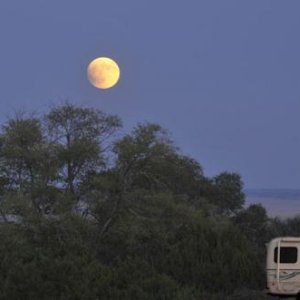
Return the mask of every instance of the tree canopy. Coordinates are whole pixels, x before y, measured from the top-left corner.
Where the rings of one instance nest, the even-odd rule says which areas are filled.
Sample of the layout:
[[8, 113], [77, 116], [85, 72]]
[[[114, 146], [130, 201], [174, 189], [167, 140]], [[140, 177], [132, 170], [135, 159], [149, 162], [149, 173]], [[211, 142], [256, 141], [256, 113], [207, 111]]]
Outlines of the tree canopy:
[[264, 243], [279, 231], [295, 232], [299, 226], [298, 220], [290, 221], [283, 226], [278, 220], [270, 220], [262, 206], [256, 205], [244, 208], [243, 182], [240, 175], [226, 171], [211, 178], [205, 176], [201, 164], [178, 149], [167, 131], [157, 124], [139, 123], [128, 133], [121, 135], [122, 122], [119, 117], [89, 108], [78, 107], [68, 103], [54, 108], [41, 117], [21, 115], [10, 119], [2, 126], [0, 137], [0, 256], [0, 299], [203, 299], [265, 299], [258, 290], [264, 288], [262, 259]]

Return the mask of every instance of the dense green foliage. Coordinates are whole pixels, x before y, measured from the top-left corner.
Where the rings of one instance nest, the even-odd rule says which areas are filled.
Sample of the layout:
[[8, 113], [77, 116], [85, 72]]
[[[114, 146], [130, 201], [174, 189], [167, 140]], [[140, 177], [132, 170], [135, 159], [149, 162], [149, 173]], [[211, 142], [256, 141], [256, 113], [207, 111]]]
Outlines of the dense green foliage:
[[213, 178], [206, 177], [199, 163], [193, 159], [180, 153], [165, 130], [155, 124], [138, 124], [130, 134], [120, 137], [121, 122], [118, 117], [107, 115], [101, 111], [67, 105], [53, 108], [48, 114], [39, 118], [20, 116], [11, 119], [2, 126], [0, 142], [0, 299], [94, 299], [265, 299], [261, 291], [264, 287], [264, 243], [274, 236], [281, 234], [300, 233], [300, 219], [284, 221], [269, 219], [264, 208], [258, 204], [243, 209], [244, 201], [243, 184], [239, 174], [224, 172]]

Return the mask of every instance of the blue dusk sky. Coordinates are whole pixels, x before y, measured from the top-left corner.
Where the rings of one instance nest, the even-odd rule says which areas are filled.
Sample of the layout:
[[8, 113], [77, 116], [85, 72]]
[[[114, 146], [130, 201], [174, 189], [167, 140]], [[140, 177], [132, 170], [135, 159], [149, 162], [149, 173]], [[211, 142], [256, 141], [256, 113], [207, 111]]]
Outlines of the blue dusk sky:
[[[159, 123], [170, 131], [173, 139], [183, 152], [197, 159], [203, 167], [206, 175], [213, 176], [224, 170], [237, 172], [241, 174], [247, 188], [300, 188], [300, 38], [300, 0], [294, 0], [234, 0], [74, 0], [0, 0], [0, 83], [0, 122], [5, 121], [15, 110], [46, 111], [50, 104], [60, 104], [66, 99], [75, 104], [96, 108], [121, 117], [127, 131], [138, 122], [148, 121]], [[107, 90], [97, 90], [87, 81], [86, 68], [92, 58], [108, 55], [117, 61], [121, 69], [121, 80], [114, 88]]]

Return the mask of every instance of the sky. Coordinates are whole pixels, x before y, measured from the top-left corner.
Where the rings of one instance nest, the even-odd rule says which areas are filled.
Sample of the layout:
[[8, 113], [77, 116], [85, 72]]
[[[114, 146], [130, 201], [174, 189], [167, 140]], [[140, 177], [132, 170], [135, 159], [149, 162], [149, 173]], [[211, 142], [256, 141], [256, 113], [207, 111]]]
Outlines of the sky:
[[[171, 136], [183, 153], [191, 156], [200, 162], [207, 176], [214, 176], [223, 171], [237, 172], [241, 174], [246, 188], [300, 188], [300, 116], [300, 41], [299, 37], [300, 21], [300, 0], [225, 0], [108, 0], [0, 0], [0, 121], [4, 122], [15, 110], [46, 111], [50, 105], [60, 104], [66, 100], [75, 104], [100, 109], [107, 113], [119, 115], [123, 119], [125, 131], [144, 121], [159, 123], [170, 131]], [[109, 56], [117, 61], [121, 70], [120, 82], [113, 88], [108, 90], [95, 89], [87, 80], [86, 69], [89, 61], [100, 56]]]

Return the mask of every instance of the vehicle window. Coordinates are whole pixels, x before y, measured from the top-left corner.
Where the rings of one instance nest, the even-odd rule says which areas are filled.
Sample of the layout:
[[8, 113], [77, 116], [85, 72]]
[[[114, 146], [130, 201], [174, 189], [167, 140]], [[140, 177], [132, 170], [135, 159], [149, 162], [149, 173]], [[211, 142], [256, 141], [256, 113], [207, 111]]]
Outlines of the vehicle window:
[[[296, 247], [280, 247], [280, 263], [295, 263], [297, 262], [297, 258], [298, 250]], [[277, 263], [278, 247], [276, 247], [274, 253], [274, 262], [276, 262]]]

